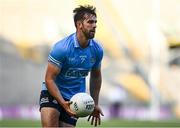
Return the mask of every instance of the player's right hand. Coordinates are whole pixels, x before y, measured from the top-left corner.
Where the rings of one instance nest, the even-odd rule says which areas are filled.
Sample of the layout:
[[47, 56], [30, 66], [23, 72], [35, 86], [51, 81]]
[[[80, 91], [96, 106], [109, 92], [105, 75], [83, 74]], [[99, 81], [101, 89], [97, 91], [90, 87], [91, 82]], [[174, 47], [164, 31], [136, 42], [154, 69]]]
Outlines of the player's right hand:
[[65, 101], [63, 105], [63, 107], [67, 113], [71, 116], [76, 117], [76, 113], [71, 110], [70, 108], [70, 104], [72, 104], [72, 101]]

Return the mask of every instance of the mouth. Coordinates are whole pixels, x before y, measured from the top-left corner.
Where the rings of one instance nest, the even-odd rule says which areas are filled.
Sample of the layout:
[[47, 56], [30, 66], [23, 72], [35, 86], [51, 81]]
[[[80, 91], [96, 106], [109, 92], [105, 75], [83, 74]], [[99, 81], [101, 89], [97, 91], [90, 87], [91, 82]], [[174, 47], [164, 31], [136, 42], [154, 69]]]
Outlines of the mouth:
[[92, 30], [89, 32], [94, 34], [95, 32], [95, 30]]

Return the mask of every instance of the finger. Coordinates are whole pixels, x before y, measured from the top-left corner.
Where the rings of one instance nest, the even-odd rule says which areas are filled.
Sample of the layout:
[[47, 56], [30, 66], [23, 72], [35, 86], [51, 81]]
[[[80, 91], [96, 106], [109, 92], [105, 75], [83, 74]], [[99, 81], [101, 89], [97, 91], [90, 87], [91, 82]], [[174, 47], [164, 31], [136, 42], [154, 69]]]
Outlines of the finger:
[[95, 126], [94, 124], [95, 128], [97, 126], [97, 122], [98, 118], [96, 116], [95, 121]]
[[104, 116], [103, 112], [101, 110], [100, 112], [101, 116]]
[[93, 125], [94, 121], [94, 115], [91, 120], [91, 125]]
[[91, 117], [91, 115], [89, 116], [87, 121], [89, 121]]
[[76, 114], [72, 112], [70, 112], [70, 115], [74, 117], [76, 117]]
[[101, 117], [97, 118], [99, 119], [99, 123], [97, 124], [101, 125]]
[[70, 115], [75, 117], [76, 115], [76, 113], [69, 109], [68, 112]]
[[69, 105], [73, 103], [73, 101], [69, 101], [68, 103]]

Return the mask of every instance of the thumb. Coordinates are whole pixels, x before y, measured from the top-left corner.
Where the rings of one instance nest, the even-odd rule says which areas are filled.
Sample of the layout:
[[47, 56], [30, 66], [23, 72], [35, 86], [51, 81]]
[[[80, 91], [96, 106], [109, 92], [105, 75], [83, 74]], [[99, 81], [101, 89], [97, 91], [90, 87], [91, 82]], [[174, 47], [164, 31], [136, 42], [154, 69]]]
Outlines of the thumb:
[[104, 115], [101, 111], [101, 115], [104, 116]]
[[102, 111], [102, 109], [100, 112], [101, 116], [105, 116], [104, 115]]
[[74, 101], [69, 101], [68, 103], [70, 106], [73, 102]]

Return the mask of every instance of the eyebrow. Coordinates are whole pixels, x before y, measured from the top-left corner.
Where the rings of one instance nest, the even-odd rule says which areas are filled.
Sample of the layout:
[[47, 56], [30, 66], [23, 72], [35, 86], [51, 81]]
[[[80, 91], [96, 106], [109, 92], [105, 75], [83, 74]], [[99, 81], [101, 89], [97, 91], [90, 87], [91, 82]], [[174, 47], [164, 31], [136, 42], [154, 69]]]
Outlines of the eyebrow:
[[97, 20], [91, 20], [93, 19], [89, 20], [86, 22], [93, 23], [95, 23], [93, 22], [97, 23]]

